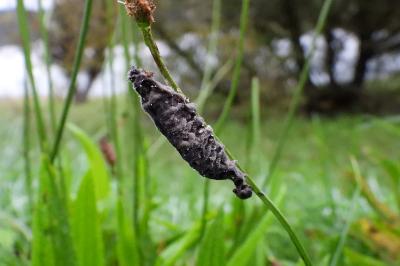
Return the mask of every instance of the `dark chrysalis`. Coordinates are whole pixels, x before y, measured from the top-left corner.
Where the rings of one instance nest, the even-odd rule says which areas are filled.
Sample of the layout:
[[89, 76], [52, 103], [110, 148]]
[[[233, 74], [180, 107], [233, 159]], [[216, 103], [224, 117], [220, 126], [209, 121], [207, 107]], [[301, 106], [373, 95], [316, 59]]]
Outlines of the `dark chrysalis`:
[[159, 130], [177, 150], [185, 161], [187, 161], [191, 167], [198, 171], [204, 177], [217, 180], [223, 180], [228, 179], [232, 180], [236, 187], [233, 191], [239, 198], [244, 199], [251, 197], [252, 193], [251, 187], [245, 183], [245, 174], [236, 166], [235, 161], [229, 159], [222, 144], [214, 137], [212, 128], [206, 124], [203, 118], [197, 114], [195, 107], [187, 98], [176, 92], [171, 88], [154, 80], [152, 74], [132, 67], [129, 73], [129, 79], [140, 96], [143, 109], [152, 119]]

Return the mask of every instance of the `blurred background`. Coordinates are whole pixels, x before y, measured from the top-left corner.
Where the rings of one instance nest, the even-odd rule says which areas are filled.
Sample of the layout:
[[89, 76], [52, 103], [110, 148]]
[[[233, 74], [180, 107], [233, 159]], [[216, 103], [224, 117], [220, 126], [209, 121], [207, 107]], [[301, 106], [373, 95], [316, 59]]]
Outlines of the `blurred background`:
[[[314, 30], [323, 4], [322, 0], [251, 0], [236, 94], [223, 129], [218, 134], [250, 174], [272, 195], [299, 235], [316, 265], [400, 265], [400, 0], [333, 0], [321, 34], [316, 35]], [[65, 134], [60, 164], [67, 181], [67, 194], [72, 204], [77, 204], [86, 174], [102, 164], [111, 195], [96, 202], [100, 240], [96, 240], [103, 259], [83, 265], [250, 265], [301, 265], [296, 252], [279, 223], [264, 214], [256, 198], [239, 204], [230, 191], [231, 183], [214, 181], [207, 185], [160, 136], [147, 116], [130, 99], [130, 88], [127, 82], [127, 66], [135, 64], [155, 73], [156, 79], [163, 81], [137, 27], [125, 13], [123, 5], [115, 1], [95, 0], [93, 6], [74, 101], [68, 121], [74, 124]], [[40, 159], [35, 125], [26, 121], [34, 118], [33, 106], [26, 107], [25, 88], [29, 88], [16, 10], [17, 0], [1, 0], [0, 9], [0, 265], [29, 265], [35, 262], [32, 253], [34, 214], [29, 206], [35, 202], [40, 205]], [[168, 67], [183, 91], [201, 106], [200, 111], [211, 125], [218, 121], [225, 101], [231, 90], [240, 46], [241, 0], [157, 0], [153, 33]], [[84, 0], [24, 0], [31, 47], [32, 69], [41, 101], [51, 143], [70, 81], [84, 9]], [[119, 237], [116, 202], [121, 193], [127, 224], [133, 224], [138, 259], [124, 260], [116, 250]], [[201, 260], [213, 247], [207, 241], [215, 242], [213, 230], [222, 231], [222, 260], [215, 264]], [[308, 60], [309, 67], [298, 106], [293, 105], [293, 98]], [[244, 256], [241, 262], [229, 260], [236, 253]], [[75, 231], [72, 237], [75, 244], [82, 249]], [[208, 220], [207, 229], [200, 226], [205, 216]], [[203, 195], [203, 185], [212, 191]], [[103, 156], [94, 160], [92, 152]], [[287, 114], [293, 108], [294, 118]], [[77, 251], [77, 260], [84, 256]], [[119, 132], [113, 134], [113, 124]]]
[[[337, 113], [342, 111], [378, 114], [389, 114], [399, 112], [398, 82], [400, 37], [399, 32], [398, 5], [397, 1], [346, 1], [336, 0], [331, 10], [323, 34], [316, 39], [316, 51], [313, 55], [309, 80], [306, 85], [303, 108], [308, 112]], [[271, 106], [278, 106], [289, 97], [312, 43], [313, 30], [321, 5], [321, 1], [311, 1], [306, 4], [297, 0], [274, 1], [255, 0], [250, 8], [249, 30], [246, 37], [245, 52], [238, 101], [248, 97], [250, 77], [259, 76], [262, 86], [262, 97]], [[157, 10], [157, 19], [161, 22], [154, 25], [155, 34], [160, 43], [162, 55], [166, 58], [175, 76], [188, 91], [196, 93], [200, 86], [207, 58], [207, 48], [212, 16], [212, 1], [159, 2]], [[72, 65], [81, 19], [83, 6], [73, 1], [53, 1], [47, 0], [42, 2], [49, 29], [49, 40], [55, 88], [58, 95], [63, 95]], [[100, 80], [106, 75], [102, 68], [104, 61], [108, 37], [114, 33], [115, 25], [108, 25], [105, 4], [100, 2], [95, 5], [82, 69], [79, 78], [78, 98], [84, 101], [88, 95], [101, 96], [103, 92]], [[1, 62], [0, 69], [14, 72], [3, 79], [0, 94], [4, 97], [17, 97], [22, 95], [23, 69], [22, 51], [18, 47], [19, 40], [15, 12], [16, 1], [6, 0], [0, 4], [1, 33], [0, 50]], [[240, 13], [240, 1], [222, 1], [221, 22], [218, 49], [212, 61], [214, 71], [234, 56]], [[44, 58], [44, 46], [41, 41], [37, 0], [25, 1], [29, 13], [35, 70], [41, 94], [45, 96], [48, 91]], [[154, 69], [149, 53], [140, 45], [140, 55], [149, 68]], [[117, 39], [113, 54], [116, 61], [123, 60], [122, 46]], [[224, 94], [229, 88], [229, 78], [223, 78], [215, 92]], [[116, 79], [118, 89], [123, 92], [123, 80]], [[116, 62], [118, 77], [125, 70]]]

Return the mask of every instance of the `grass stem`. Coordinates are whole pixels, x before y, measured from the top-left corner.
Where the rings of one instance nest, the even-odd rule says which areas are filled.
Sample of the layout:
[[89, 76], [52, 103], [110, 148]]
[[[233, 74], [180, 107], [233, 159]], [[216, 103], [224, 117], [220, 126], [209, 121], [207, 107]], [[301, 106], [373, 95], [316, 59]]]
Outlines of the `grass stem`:
[[29, 212], [32, 216], [33, 206], [33, 198], [32, 177], [31, 162], [29, 154], [30, 154], [31, 143], [30, 142], [30, 132], [31, 122], [30, 109], [29, 94], [29, 90], [27, 82], [24, 82], [24, 109], [23, 132], [23, 156], [24, 160], [25, 180], [25, 186], [28, 199]]
[[296, 87], [290, 104], [288, 113], [284, 124], [284, 128], [282, 133], [278, 141], [277, 147], [275, 152], [272, 158], [266, 178], [264, 179], [262, 187], [264, 187], [270, 183], [272, 179], [279, 161], [280, 161], [283, 150], [284, 147], [288, 138], [288, 134], [290, 130], [294, 120], [295, 114], [300, 104], [302, 94], [307, 81], [308, 81], [311, 64], [311, 59], [314, 53], [315, 48], [316, 44], [316, 39], [322, 32], [325, 26], [326, 21], [331, 7], [334, 0], [325, 0], [322, 7], [318, 20], [317, 24], [314, 31], [315, 34], [312, 43], [310, 51], [305, 63], [301, 71], [300, 78], [297, 86]]
[[93, 0], [86, 0], [85, 3], [83, 16], [83, 20], [81, 28], [76, 52], [72, 72], [70, 82], [68, 89], [67, 97], [65, 101], [61, 116], [60, 121], [58, 125], [56, 136], [54, 143], [53, 148], [50, 155], [50, 160], [52, 164], [55, 160], [59, 151], [61, 140], [62, 139], [70, 107], [71, 107], [76, 90], [76, 82], [82, 59], [86, 38], [89, 28], [89, 23], [91, 15], [92, 7]]
[[56, 128], [56, 122], [55, 103], [55, 99], [54, 90], [51, 72], [51, 64], [50, 49], [47, 29], [45, 25], [45, 12], [44, 12], [42, 0], [38, 0], [38, 7], [39, 25], [41, 37], [42, 41], [44, 45], [44, 53], [45, 51], [44, 57], [46, 65], [46, 69], [48, 84], [48, 100], [50, 120], [51, 129], [55, 132]]
[[17, 12], [18, 24], [21, 37], [25, 63], [25, 66], [31, 88], [32, 92], [34, 107], [34, 111], [35, 115], [40, 146], [42, 152], [47, 152], [47, 137], [46, 128], [43, 117], [42, 110], [34, 76], [33, 75], [33, 67], [31, 59], [30, 36], [28, 28], [29, 24], [27, 20], [27, 15], [23, 0], [17, 0]]
[[237, 90], [239, 83], [242, 66], [244, 52], [245, 36], [247, 28], [248, 22], [249, 12], [250, 0], [243, 0], [242, 3], [241, 13], [240, 20], [240, 33], [239, 42], [234, 69], [231, 86], [229, 92], [227, 99], [224, 104], [224, 106], [221, 114], [216, 122], [214, 127], [216, 132], [221, 132], [225, 123], [227, 117], [229, 113], [237, 93]]
[[179, 88], [177, 84], [172, 77], [169, 71], [163, 61], [156, 43], [152, 35], [151, 27], [149, 26], [140, 26], [140, 24], [138, 24], [139, 27], [142, 32], [145, 43], [149, 49], [152, 55], [154, 60], [158, 67], [162, 75], [173, 89], [180, 93], [182, 93], [181, 89]]

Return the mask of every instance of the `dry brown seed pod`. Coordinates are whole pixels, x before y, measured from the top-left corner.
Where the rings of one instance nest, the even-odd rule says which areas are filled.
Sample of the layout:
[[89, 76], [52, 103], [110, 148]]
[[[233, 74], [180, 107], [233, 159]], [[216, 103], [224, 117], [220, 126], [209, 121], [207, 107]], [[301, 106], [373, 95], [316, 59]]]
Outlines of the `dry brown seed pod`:
[[152, 0], [125, 0], [124, 3], [127, 12], [129, 16], [134, 16], [136, 20], [140, 23], [143, 23], [149, 25], [154, 22], [154, 19], [153, 14], [156, 7], [154, 4]]
[[244, 199], [251, 197], [252, 193], [251, 187], [245, 183], [245, 175], [236, 165], [235, 161], [229, 159], [222, 144], [215, 137], [212, 129], [197, 112], [194, 105], [183, 95], [176, 92], [171, 88], [154, 80], [149, 72], [137, 69], [133, 66], [129, 73], [129, 79], [133, 84], [135, 89], [140, 96], [143, 109], [152, 119], [158, 129], [178, 151], [184, 160], [188, 162], [190, 166], [196, 170], [203, 176], [211, 179], [220, 180], [231, 179], [236, 187], [233, 191], [239, 198]]

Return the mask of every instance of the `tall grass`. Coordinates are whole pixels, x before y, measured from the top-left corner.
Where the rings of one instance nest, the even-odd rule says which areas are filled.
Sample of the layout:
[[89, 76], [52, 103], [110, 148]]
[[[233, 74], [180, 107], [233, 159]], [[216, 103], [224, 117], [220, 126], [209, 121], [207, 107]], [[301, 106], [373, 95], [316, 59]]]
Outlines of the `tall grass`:
[[32, 175], [32, 171], [30, 155], [31, 145], [30, 135], [31, 125], [31, 117], [30, 112], [31, 110], [29, 98], [29, 90], [27, 82], [24, 82], [24, 98], [23, 131], [23, 135], [22, 133], [23, 139], [22, 141], [23, 145], [24, 169], [25, 173], [25, 189], [28, 196], [29, 206], [29, 213], [32, 213], [33, 209], [33, 192]]
[[51, 59], [49, 41], [48, 35], [48, 31], [45, 25], [46, 24], [45, 17], [45, 12], [43, 8], [42, 0], [37, 0], [38, 6], [39, 25], [41, 37], [44, 47], [44, 54], [46, 66], [46, 71], [48, 83], [48, 96], [49, 114], [51, 127], [52, 131], [56, 131], [56, 123], [55, 98], [53, 84], [51, 69]]
[[89, 23], [92, 10], [92, 0], [86, 0], [84, 9], [83, 18], [82, 24], [80, 32], [74, 61], [71, 74], [67, 95], [58, 125], [55, 139], [54, 144], [51, 151], [50, 158], [51, 162], [54, 162], [59, 151], [61, 142], [69, 112], [71, 106], [75, 95], [76, 89], [76, 82], [82, 59], [86, 38], [89, 28]]
[[243, 0], [242, 3], [240, 21], [240, 32], [238, 48], [235, 63], [231, 86], [226, 100], [222, 111], [218, 119], [215, 124], [214, 128], [217, 135], [223, 130], [223, 127], [229, 113], [234, 100], [236, 96], [240, 78], [244, 53], [245, 40], [245, 36], [248, 24], [249, 14], [250, 0]]
[[32, 63], [31, 58], [30, 36], [28, 27], [27, 16], [23, 0], [17, 0], [17, 15], [20, 34], [21, 37], [25, 63], [25, 67], [28, 77], [29, 82], [32, 92], [35, 114], [36, 121], [38, 133], [39, 141], [42, 152], [46, 152], [47, 148], [47, 138], [46, 127], [44, 122], [41, 104], [36, 85], [35, 79], [33, 75], [33, 67]]

